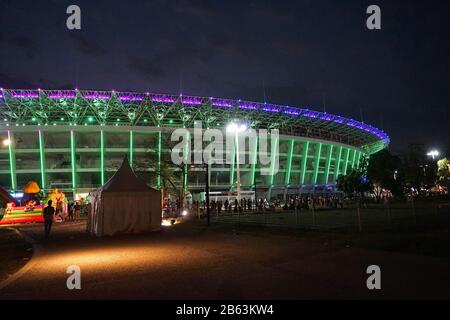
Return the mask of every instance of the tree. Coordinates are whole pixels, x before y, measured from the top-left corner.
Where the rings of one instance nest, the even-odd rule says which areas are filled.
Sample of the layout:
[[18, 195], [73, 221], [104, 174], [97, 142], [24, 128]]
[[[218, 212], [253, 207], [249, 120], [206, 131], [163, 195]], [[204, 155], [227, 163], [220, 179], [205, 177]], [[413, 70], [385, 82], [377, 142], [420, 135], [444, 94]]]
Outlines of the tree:
[[366, 174], [368, 161], [366, 157], [362, 157], [359, 164], [358, 169], [353, 169], [345, 175], [340, 175], [337, 179], [336, 185], [338, 190], [343, 191], [348, 197], [353, 198], [358, 193], [362, 199], [364, 193], [370, 191], [370, 186], [366, 178]]
[[437, 170], [438, 179], [438, 183], [442, 186], [446, 186], [447, 188], [450, 183], [450, 159], [448, 158], [443, 158], [437, 161], [437, 165], [438, 171]]
[[184, 164], [175, 164], [171, 159], [171, 153], [173, 148], [174, 142], [170, 140], [170, 135], [166, 136], [167, 141], [161, 143], [169, 148], [169, 153], [165, 152], [161, 154], [161, 159], [158, 158], [158, 154], [154, 152], [149, 152], [149, 156], [144, 160], [134, 160], [132, 166], [137, 175], [142, 177], [146, 172], [150, 177], [150, 184], [154, 186], [158, 186], [158, 178], [163, 197], [169, 194], [174, 195], [183, 203], [185, 197], [185, 193], [183, 188], [189, 167]]
[[436, 162], [432, 161], [430, 157], [427, 157], [426, 152], [425, 146], [422, 144], [410, 144], [409, 149], [407, 153], [403, 155], [403, 162], [405, 185], [410, 188], [417, 190], [419, 194], [423, 188], [429, 188], [435, 185], [437, 177], [436, 173], [437, 171]]
[[394, 156], [386, 149], [371, 155], [367, 169], [367, 178], [372, 187], [373, 193], [379, 202], [381, 199], [383, 190], [388, 190], [395, 196], [402, 195], [403, 188], [402, 181], [402, 161], [398, 156]]

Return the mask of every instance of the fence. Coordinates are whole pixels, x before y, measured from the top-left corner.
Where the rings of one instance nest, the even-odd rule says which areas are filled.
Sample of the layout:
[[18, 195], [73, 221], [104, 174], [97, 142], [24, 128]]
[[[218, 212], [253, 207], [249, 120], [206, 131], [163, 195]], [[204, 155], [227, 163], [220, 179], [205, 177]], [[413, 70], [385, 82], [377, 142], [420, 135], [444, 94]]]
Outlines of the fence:
[[270, 210], [258, 211], [226, 212], [217, 213], [217, 211], [211, 214], [211, 224], [229, 223], [239, 225], [254, 225], [306, 229], [352, 231], [362, 232], [367, 231], [385, 229], [411, 228], [450, 225], [450, 202], [435, 201], [431, 202], [421, 202], [409, 201], [401, 203], [389, 204], [391, 203], [361, 205], [355, 202], [346, 202], [343, 208], [318, 208], [291, 210], [284, 210], [280, 208]]

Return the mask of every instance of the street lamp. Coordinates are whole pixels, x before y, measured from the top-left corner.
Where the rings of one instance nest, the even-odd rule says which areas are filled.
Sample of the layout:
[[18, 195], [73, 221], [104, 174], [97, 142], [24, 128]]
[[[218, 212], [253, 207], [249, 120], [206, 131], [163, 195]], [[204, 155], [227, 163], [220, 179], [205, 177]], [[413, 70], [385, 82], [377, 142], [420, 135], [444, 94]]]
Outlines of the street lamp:
[[432, 150], [428, 152], [427, 155], [427, 156], [431, 156], [434, 162], [436, 156], [439, 156], [440, 152], [439, 154], [439, 151], [435, 150]]
[[231, 123], [230, 122], [225, 130], [229, 133], [234, 133], [235, 138], [236, 152], [236, 174], [237, 174], [236, 178], [236, 182], [237, 200], [240, 201], [240, 197], [241, 193], [240, 186], [241, 185], [240, 178], [239, 159], [238, 134], [244, 132], [248, 129], [246, 124], [239, 124], [232, 122]]

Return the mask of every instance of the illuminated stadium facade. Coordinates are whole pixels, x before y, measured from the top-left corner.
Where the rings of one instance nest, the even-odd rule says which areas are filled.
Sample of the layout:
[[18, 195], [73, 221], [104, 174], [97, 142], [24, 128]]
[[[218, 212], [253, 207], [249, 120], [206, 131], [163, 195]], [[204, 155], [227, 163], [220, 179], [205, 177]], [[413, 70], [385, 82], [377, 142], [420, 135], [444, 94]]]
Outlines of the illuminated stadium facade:
[[[177, 95], [104, 91], [74, 90], [22, 90], [0, 89], [0, 96], [0, 159], [0, 185], [11, 192], [20, 192], [29, 180], [36, 180], [46, 191], [57, 187], [71, 194], [84, 193], [103, 184], [113, 173], [126, 154], [133, 164], [152, 159], [160, 166], [165, 161], [170, 161], [170, 150], [166, 143], [175, 128], [193, 128], [196, 121], [200, 121], [204, 128], [217, 128], [222, 130], [232, 120], [246, 121], [252, 128], [278, 129], [280, 134], [278, 147], [279, 169], [276, 174], [265, 176], [260, 174], [258, 165], [240, 165], [241, 189], [268, 192], [269, 196], [318, 190], [332, 189], [338, 176], [344, 174], [357, 167], [362, 156], [372, 154], [386, 147], [390, 141], [387, 133], [364, 123], [338, 116], [310, 110], [285, 106], [234, 100]], [[232, 164], [210, 165], [210, 190], [223, 191], [232, 191], [236, 189], [236, 165]], [[180, 170], [180, 186], [194, 193], [204, 190], [205, 176], [205, 167], [192, 165], [186, 171]], [[159, 188], [162, 180], [148, 169], [140, 175], [150, 185]]]

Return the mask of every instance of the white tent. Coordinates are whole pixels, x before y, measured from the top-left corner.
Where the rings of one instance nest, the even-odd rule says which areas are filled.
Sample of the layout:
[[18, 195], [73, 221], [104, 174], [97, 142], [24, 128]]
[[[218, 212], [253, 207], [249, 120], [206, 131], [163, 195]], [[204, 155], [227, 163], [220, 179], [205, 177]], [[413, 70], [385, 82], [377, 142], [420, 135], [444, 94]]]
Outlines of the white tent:
[[145, 232], [161, 230], [161, 192], [148, 186], [136, 176], [129, 163], [126, 157], [121, 166], [115, 174], [101, 187], [89, 193], [91, 206], [89, 212], [87, 227], [87, 231], [98, 236]]

